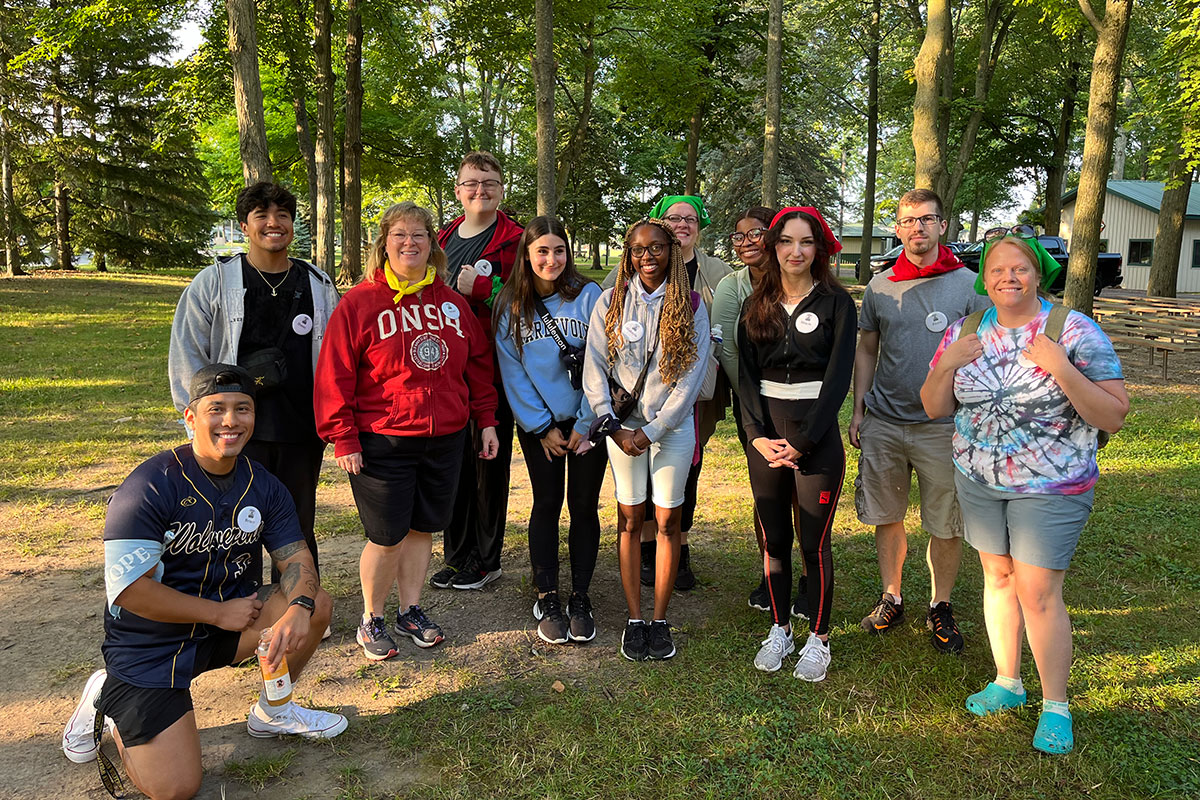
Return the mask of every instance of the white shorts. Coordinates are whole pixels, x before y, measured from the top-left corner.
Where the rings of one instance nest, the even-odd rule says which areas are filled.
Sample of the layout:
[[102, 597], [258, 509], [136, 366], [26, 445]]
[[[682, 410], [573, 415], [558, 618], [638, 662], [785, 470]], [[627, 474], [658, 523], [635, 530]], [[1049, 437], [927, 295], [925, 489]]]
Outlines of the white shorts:
[[[615, 493], [618, 503], [629, 506], [640, 505], [646, 501], [648, 479], [651, 487], [653, 504], [661, 508], [675, 508], [684, 504], [685, 488], [695, 449], [695, 426], [693, 415], [689, 414], [676, 429], [666, 432], [660, 440], [652, 443], [642, 455], [634, 457], [628, 455], [609, 438], [607, 444], [610, 465], [616, 489]], [[628, 430], [637, 430], [646, 423], [632, 415], [622, 426]]]

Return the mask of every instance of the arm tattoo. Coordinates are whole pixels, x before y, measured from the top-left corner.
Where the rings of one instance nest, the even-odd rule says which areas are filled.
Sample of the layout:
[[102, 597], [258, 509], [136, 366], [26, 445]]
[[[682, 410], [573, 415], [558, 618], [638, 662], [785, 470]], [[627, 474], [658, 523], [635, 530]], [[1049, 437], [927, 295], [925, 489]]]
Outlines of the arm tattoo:
[[257, 599], [264, 604], [279, 590], [280, 586], [273, 583], [265, 586], [260, 589], [257, 595]]
[[293, 591], [300, 578], [301, 568], [300, 563], [292, 563], [286, 568], [281, 577], [280, 581], [280, 585], [286, 596], [291, 597]]
[[282, 546], [276, 550], [270, 551], [269, 555], [276, 564], [279, 564], [302, 550], [307, 548], [307, 543], [303, 540], [299, 540]]

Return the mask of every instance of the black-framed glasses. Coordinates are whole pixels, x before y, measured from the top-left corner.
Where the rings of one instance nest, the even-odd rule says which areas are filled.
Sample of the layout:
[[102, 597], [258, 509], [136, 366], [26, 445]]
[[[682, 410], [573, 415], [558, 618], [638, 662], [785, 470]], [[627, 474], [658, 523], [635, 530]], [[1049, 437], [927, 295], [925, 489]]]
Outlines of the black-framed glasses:
[[762, 227], [757, 227], [744, 232], [737, 232], [729, 234], [728, 238], [734, 246], [742, 246], [745, 242], [756, 243], [761, 241], [765, 231]]
[[489, 192], [496, 190], [501, 186], [502, 181], [494, 179], [481, 180], [468, 180], [460, 182], [456, 185], [469, 191], [473, 191], [477, 189], [482, 188]]
[[663, 218], [667, 222], [671, 224], [676, 224], [685, 223], [689, 225], [696, 225], [699, 220], [697, 216], [669, 215]]
[[984, 241], [990, 243], [998, 240], [1010, 235], [1026, 239], [1037, 237], [1036, 231], [1030, 226], [1026, 224], [1020, 224], [1012, 227], [997, 227], [987, 230], [984, 235]]
[[907, 217], [896, 220], [896, 227], [903, 229], [910, 229], [915, 227], [919, 224], [923, 227], [932, 227], [940, 223], [943, 218], [938, 215], [931, 214], [918, 217]]
[[648, 246], [633, 245], [629, 248], [631, 255], [636, 258], [641, 258], [648, 252], [655, 257], [660, 256], [666, 251], [667, 245], [660, 243], [654, 243]]

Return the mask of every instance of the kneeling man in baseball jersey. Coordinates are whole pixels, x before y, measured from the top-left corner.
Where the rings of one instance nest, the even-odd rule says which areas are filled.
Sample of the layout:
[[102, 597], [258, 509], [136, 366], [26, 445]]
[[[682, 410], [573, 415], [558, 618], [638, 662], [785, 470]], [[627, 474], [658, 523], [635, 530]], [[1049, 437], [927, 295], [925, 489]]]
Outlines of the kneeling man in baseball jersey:
[[[246, 726], [251, 736], [295, 735], [312, 739], [332, 738], [344, 730], [348, 721], [341, 715], [303, 708], [290, 701], [290, 687], [314, 652], [331, 615], [332, 601], [320, 584], [290, 496], [281, 483], [257, 463], [241, 454], [255, 427], [254, 380], [240, 367], [217, 364], [198, 369], [190, 383], [190, 399], [183, 418], [195, 434], [191, 442], [156, 455], [133, 470], [109, 501], [104, 533], [106, 594], [104, 656], [105, 668], [92, 675], [62, 738], [67, 758], [80, 763], [96, 759], [102, 733], [111, 729], [128, 776], [148, 798], [193, 797], [201, 788], [201, 751], [190, 689], [191, 680], [203, 672], [238, 663], [254, 655], [262, 637], [269, 642], [264, 668], [274, 680], [250, 709]], [[281, 575], [279, 583], [259, 588], [261, 576], [248, 568], [264, 545]], [[100, 753], [101, 772], [110, 791], [118, 779], [110, 762]], [[287, 680], [281, 667], [286, 659]]]

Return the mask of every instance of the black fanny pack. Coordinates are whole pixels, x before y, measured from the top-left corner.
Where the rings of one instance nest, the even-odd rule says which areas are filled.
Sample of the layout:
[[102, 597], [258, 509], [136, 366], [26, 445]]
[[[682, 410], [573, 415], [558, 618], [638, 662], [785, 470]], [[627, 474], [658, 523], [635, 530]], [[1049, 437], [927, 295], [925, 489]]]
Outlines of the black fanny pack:
[[[278, 338], [275, 346], [263, 348], [239, 357], [238, 364], [248, 372], [254, 380], [256, 391], [261, 392], [278, 388], [288, 379], [287, 359], [282, 347], [289, 330], [285, 324]], [[294, 293], [292, 304], [286, 319], [294, 318], [303, 291], [299, 284]]]

